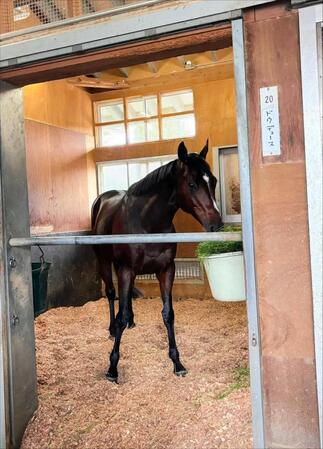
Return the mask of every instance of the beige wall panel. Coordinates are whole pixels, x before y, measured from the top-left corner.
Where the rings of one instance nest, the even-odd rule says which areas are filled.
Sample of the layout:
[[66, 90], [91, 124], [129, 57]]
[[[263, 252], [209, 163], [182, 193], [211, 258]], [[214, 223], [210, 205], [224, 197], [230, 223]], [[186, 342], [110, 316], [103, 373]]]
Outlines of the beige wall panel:
[[96, 195], [96, 185], [95, 164], [93, 160], [93, 153], [94, 143], [92, 117], [92, 102], [88, 93], [62, 80], [23, 87], [26, 130], [26, 138], [28, 173], [28, 181], [31, 225], [36, 232], [57, 232], [90, 229], [90, 211], [92, 202]]
[[96, 164], [94, 158], [94, 154], [93, 149], [95, 145], [94, 137], [86, 135], [86, 146], [87, 154], [86, 152], [87, 162], [88, 185], [88, 193], [89, 209], [91, 212], [92, 205], [98, 194], [97, 185]]
[[52, 203], [53, 199], [52, 180], [52, 176], [50, 162], [50, 139], [48, 126], [28, 120], [25, 120], [25, 135], [27, 159], [27, 168], [28, 188], [30, 223], [31, 226], [45, 229], [53, 225], [53, 208]]
[[55, 127], [49, 127], [50, 139], [51, 165], [53, 188], [53, 211], [54, 231], [59, 232], [63, 231], [84, 230], [90, 228], [90, 213], [89, 215], [87, 160], [85, 135], [83, 134]]
[[27, 156], [28, 184], [31, 226], [35, 228], [40, 232], [52, 231], [57, 232], [79, 230], [85, 230], [90, 228], [90, 220], [88, 166], [86, 147], [86, 138], [84, 134], [32, 121], [25, 120]]
[[93, 135], [92, 118], [92, 109], [90, 95], [82, 89], [73, 86], [64, 80], [30, 85], [23, 88], [25, 118], [86, 134]]

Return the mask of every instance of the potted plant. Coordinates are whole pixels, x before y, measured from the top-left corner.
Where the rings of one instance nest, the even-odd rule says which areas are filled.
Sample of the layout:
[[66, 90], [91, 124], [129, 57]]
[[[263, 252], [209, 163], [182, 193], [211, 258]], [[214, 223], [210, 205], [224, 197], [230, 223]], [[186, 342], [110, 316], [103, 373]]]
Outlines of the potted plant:
[[[212, 242], [204, 242], [199, 244], [196, 252], [198, 257], [203, 263], [206, 272], [213, 297], [217, 300], [224, 301], [241, 301], [246, 299], [244, 266], [242, 241], [216, 241]], [[222, 232], [241, 232], [241, 227], [235, 226], [225, 226]]]

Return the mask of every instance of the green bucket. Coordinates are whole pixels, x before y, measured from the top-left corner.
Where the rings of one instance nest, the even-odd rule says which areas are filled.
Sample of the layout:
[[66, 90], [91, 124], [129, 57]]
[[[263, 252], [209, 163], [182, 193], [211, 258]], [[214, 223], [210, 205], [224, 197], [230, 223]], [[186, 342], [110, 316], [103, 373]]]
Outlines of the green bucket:
[[42, 313], [48, 310], [47, 286], [48, 274], [49, 269], [51, 264], [42, 260], [41, 262], [32, 262], [32, 274], [33, 296], [34, 316], [36, 317]]

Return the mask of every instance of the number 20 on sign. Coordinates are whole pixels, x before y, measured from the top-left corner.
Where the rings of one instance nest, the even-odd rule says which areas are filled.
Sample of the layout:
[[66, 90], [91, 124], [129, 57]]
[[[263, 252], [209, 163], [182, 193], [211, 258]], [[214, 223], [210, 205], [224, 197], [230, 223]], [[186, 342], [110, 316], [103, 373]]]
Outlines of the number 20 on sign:
[[280, 143], [280, 130], [279, 115], [278, 92], [277, 86], [273, 86], [269, 87], [260, 88], [260, 97], [261, 119], [262, 150], [263, 157], [281, 154]]

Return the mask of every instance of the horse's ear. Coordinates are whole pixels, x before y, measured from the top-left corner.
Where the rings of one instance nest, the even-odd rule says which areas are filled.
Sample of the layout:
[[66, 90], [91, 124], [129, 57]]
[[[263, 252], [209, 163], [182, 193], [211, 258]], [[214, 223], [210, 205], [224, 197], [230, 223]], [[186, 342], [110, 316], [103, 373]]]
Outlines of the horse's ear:
[[206, 159], [206, 156], [208, 152], [208, 138], [206, 142], [206, 143], [202, 150], [201, 149], [200, 156], [204, 159]]
[[179, 160], [185, 163], [187, 160], [188, 152], [185, 145], [183, 141], [179, 144], [178, 149], [178, 156]]

